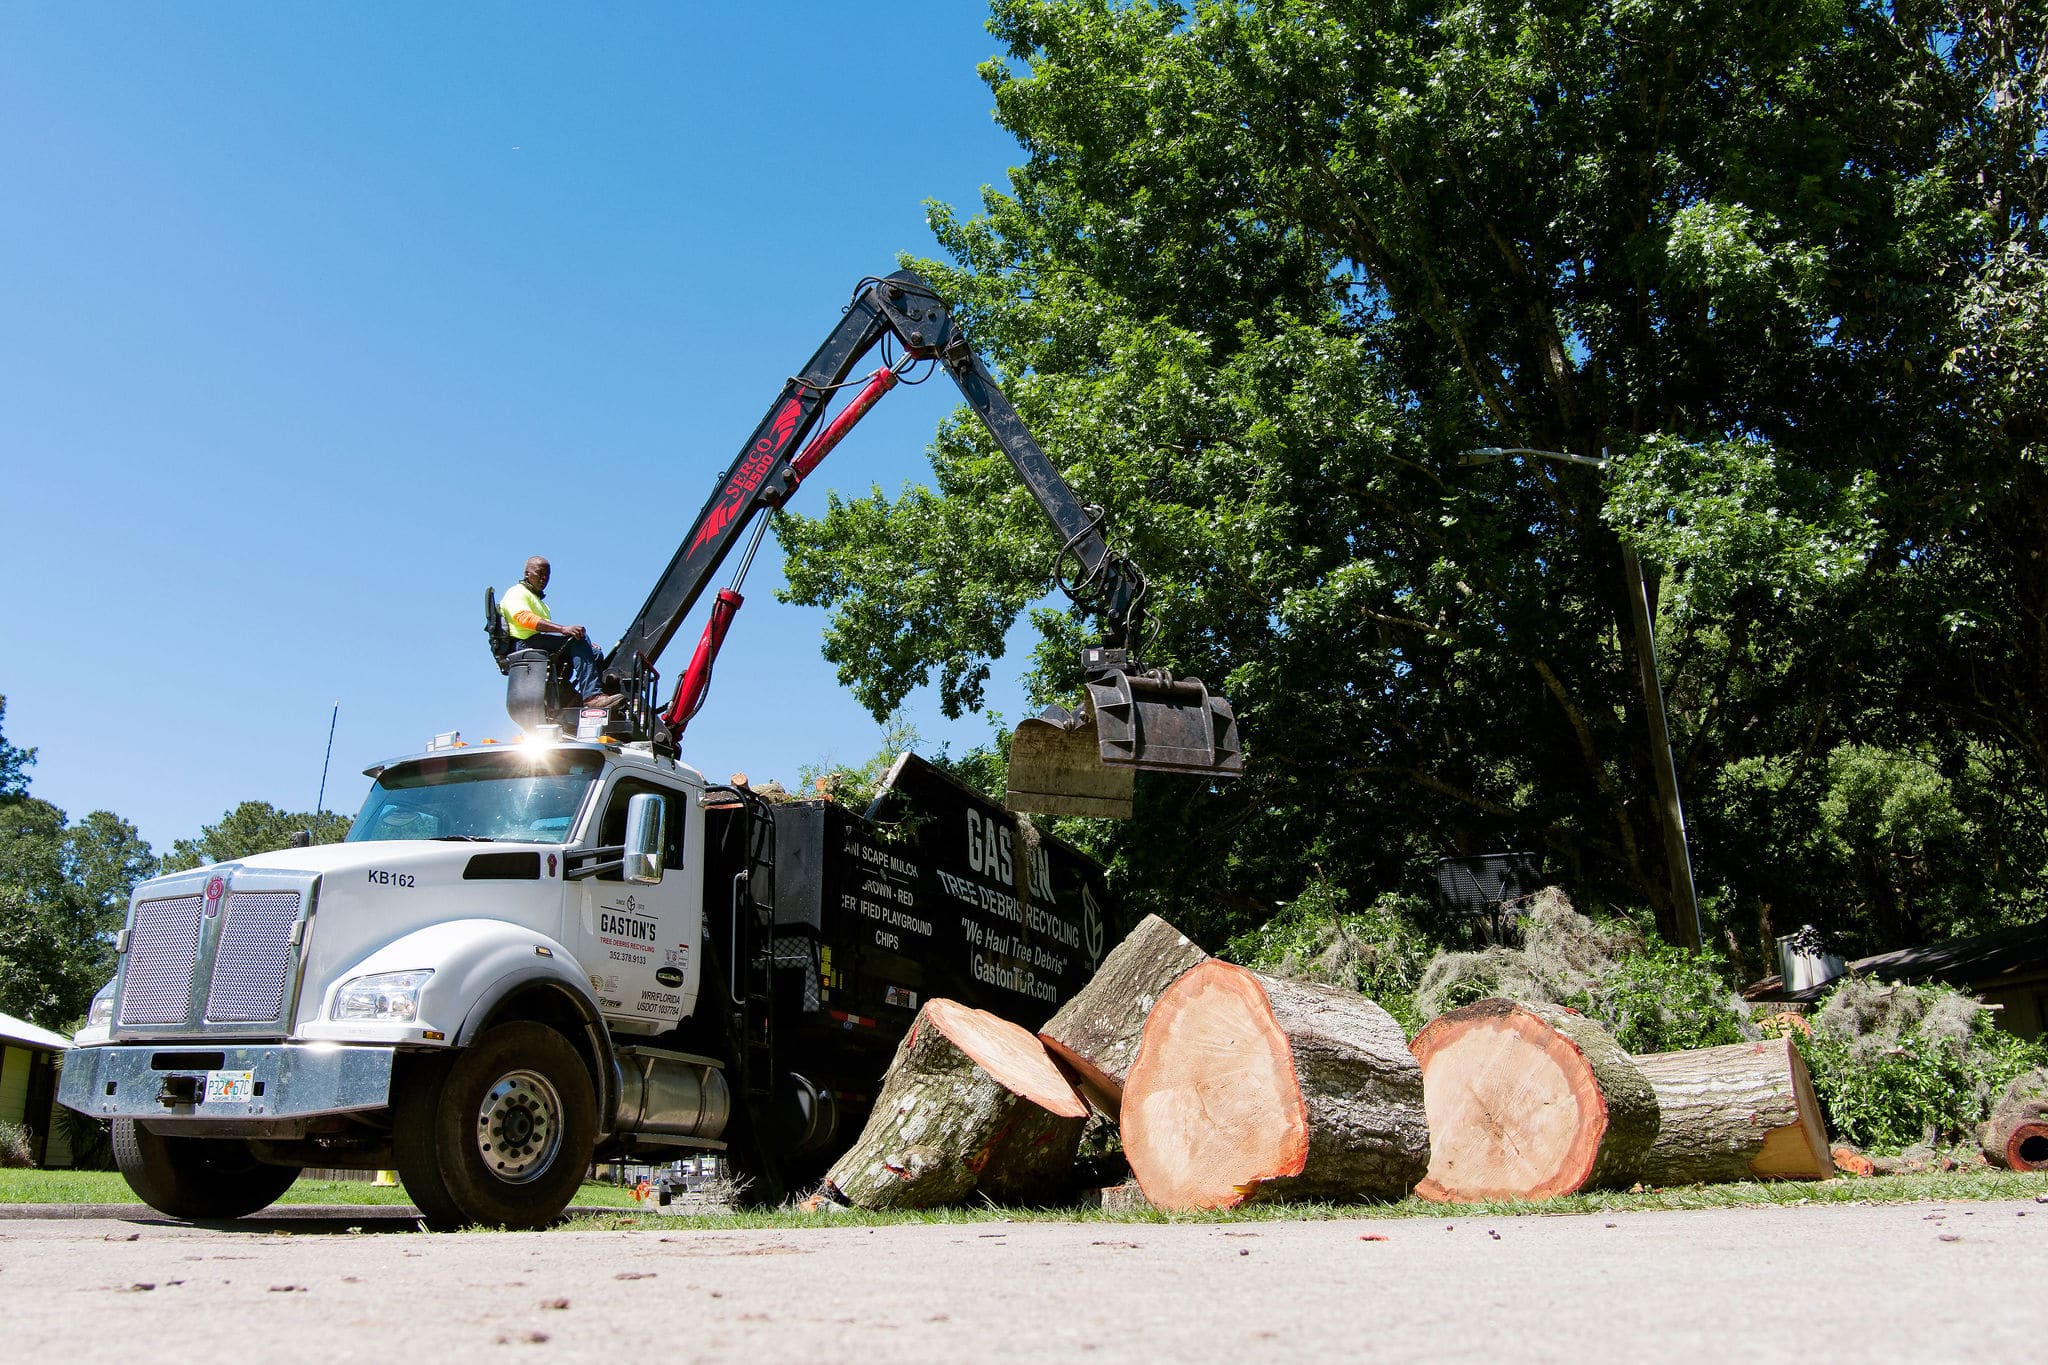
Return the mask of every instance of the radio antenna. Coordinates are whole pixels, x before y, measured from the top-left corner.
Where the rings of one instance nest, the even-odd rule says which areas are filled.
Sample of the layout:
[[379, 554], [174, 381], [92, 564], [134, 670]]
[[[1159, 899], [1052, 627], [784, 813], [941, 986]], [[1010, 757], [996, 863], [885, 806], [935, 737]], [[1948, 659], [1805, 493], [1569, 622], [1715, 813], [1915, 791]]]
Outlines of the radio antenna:
[[324, 813], [324, 790], [331, 761], [332, 746], [338, 714], [338, 700], [334, 705], [330, 720], [330, 730], [327, 743], [318, 798], [316, 800], [316, 813]]

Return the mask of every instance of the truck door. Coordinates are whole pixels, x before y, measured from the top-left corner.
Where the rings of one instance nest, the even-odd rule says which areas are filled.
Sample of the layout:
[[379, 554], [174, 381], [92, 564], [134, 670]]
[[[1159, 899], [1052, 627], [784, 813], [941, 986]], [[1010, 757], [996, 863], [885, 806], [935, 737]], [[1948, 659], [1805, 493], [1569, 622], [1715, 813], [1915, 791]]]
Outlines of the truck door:
[[597, 849], [618, 848], [625, 840], [628, 804], [633, 796], [649, 792], [664, 800], [665, 859], [660, 884], [627, 882], [617, 867], [583, 880], [578, 941], [573, 945], [612, 1028], [649, 1034], [671, 1028], [693, 1011], [701, 963], [701, 903], [690, 887], [697, 870], [684, 865], [702, 852], [686, 845], [687, 818], [694, 805], [682, 791], [638, 775], [617, 776], [605, 794], [594, 837]]

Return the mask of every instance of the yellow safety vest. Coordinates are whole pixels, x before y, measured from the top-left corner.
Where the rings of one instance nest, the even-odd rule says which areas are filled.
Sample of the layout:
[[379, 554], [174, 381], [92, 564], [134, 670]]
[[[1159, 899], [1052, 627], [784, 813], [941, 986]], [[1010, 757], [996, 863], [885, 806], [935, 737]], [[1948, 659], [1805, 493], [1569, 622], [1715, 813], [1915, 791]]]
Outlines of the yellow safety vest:
[[521, 581], [506, 590], [500, 599], [499, 610], [505, 619], [512, 639], [525, 640], [537, 633], [534, 629], [520, 626], [515, 619], [521, 613], [529, 613], [542, 620], [551, 620], [551, 614], [546, 604]]

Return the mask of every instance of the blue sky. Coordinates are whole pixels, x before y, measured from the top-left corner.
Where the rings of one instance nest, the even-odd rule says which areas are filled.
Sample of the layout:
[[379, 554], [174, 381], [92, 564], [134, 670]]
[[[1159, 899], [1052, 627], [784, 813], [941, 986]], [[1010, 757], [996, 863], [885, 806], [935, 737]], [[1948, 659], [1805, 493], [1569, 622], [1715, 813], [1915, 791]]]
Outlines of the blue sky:
[[[40, 749], [31, 791], [73, 813], [116, 810], [161, 850], [245, 798], [303, 810], [316, 800], [331, 704], [341, 706], [326, 804], [352, 813], [366, 785], [359, 770], [451, 728], [471, 737], [512, 733], [480, 629], [482, 588], [511, 582], [529, 552], [554, 560], [551, 606], [608, 643], [623, 629], [745, 435], [834, 320], [856, 278], [893, 269], [896, 252], [932, 253], [923, 200], [971, 208], [1022, 154], [994, 121], [975, 64], [996, 53], [978, 5], [955, 0], [757, 6], [542, 4], [67, 4], [51, 0], [0, 9], [0, 556], [5, 583], [0, 669], [7, 740]], [[824, 613], [779, 604], [772, 537], [683, 756], [712, 775], [794, 776], [802, 763], [866, 760], [881, 738], [818, 653]], [[856, 491], [929, 477], [923, 451], [953, 397], [933, 385], [895, 391], [806, 486], [798, 507], [818, 511], [827, 487]], [[946, 724], [923, 693], [910, 709], [929, 747], [982, 740], [987, 720]], [[1019, 718], [1021, 650], [999, 665], [990, 704]], [[679, 675], [701, 614], [662, 661]]]

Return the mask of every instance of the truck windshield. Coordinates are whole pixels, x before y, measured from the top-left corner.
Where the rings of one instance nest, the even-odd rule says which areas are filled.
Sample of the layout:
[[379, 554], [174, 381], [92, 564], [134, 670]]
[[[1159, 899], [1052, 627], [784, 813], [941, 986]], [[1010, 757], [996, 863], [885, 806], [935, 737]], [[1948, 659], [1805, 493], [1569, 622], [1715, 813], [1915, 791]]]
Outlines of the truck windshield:
[[568, 839], [585, 797], [602, 768], [602, 756], [591, 751], [510, 748], [417, 759], [385, 770], [378, 778], [347, 836], [348, 841], [460, 838], [560, 844]]

